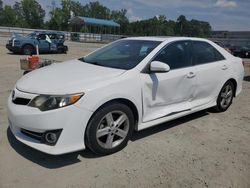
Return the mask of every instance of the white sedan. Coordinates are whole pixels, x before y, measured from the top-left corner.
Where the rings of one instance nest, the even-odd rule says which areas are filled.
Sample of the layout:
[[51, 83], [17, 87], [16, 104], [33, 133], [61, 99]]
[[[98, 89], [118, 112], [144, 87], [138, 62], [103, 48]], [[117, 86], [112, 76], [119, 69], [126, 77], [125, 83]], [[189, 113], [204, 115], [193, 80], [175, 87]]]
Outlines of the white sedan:
[[43, 152], [55, 155], [81, 150], [87, 147], [97, 154], [110, 154], [118, 151], [125, 147], [131, 137], [133, 131], [137, 131], [199, 111], [208, 108], [213, 107], [220, 112], [226, 111], [232, 103], [233, 99], [241, 92], [244, 70], [241, 59], [233, 56], [218, 45], [208, 40], [196, 38], [173, 37], [169, 38], [145, 37], [123, 39], [112, 43], [82, 58], [69, 61], [36, 70], [22, 77], [16, 84], [8, 100], [8, 116], [11, 131], [17, 139], [25, 144]]

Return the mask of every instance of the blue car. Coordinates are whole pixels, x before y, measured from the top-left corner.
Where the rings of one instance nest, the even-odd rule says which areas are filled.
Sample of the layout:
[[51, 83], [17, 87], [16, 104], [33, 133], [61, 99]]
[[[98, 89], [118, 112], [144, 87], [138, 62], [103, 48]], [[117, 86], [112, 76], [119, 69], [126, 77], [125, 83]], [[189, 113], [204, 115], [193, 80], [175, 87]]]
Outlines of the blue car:
[[7, 44], [6, 43], [6, 48], [10, 51], [14, 53], [24, 54], [25, 55], [29, 55], [36, 54], [36, 46], [38, 46], [39, 52], [40, 53], [67, 53], [68, 49], [68, 47], [64, 45], [65, 39], [65, 34], [61, 32], [34, 32], [26, 36], [19, 35], [14, 33], [11, 37]]

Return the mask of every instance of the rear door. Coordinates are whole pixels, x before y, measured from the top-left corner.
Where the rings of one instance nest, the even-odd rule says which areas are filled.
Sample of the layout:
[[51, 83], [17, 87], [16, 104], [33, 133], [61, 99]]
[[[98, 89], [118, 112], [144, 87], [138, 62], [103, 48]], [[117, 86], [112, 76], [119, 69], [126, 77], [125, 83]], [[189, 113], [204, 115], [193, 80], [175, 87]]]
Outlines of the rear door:
[[47, 35], [49, 39], [49, 41], [47, 40], [48, 41], [50, 45], [50, 49], [48, 50], [53, 51], [57, 51], [58, 49], [58, 44], [59, 40], [57, 34], [55, 33], [51, 33]]
[[210, 44], [204, 41], [193, 41], [193, 48], [192, 52], [195, 71], [194, 72], [196, 76], [196, 88], [193, 96], [193, 100], [192, 104], [193, 108], [208, 104], [216, 100], [220, 90], [222, 86], [229, 76], [229, 70], [230, 66], [228, 64], [226, 60], [220, 52]]
[[163, 73], [142, 73], [140, 74], [142, 85], [143, 111], [143, 122], [151, 121], [162, 117], [190, 110], [191, 108], [190, 102], [192, 99], [194, 91], [194, 84], [195, 77], [193, 71], [191, 56], [191, 41], [179, 41], [170, 44], [163, 48], [159, 53], [152, 61], [159, 61], [168, 64], [170, 67], [170, 71]]

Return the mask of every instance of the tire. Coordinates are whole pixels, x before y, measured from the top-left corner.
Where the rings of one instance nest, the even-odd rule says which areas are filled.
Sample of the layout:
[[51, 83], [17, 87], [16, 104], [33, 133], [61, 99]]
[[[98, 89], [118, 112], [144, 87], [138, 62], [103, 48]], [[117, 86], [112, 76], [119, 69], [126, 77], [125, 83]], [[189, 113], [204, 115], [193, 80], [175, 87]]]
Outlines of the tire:
[[236, 88], [235, 88], [234, 84], [230, 81], [229, 81], [225, 83], [222, 88], [218, 96], [217, 101], [217, 105], [213, 108], [218, 112], [224, 112], [231, 106], [233, 99], [235, 91]]
[[64, 52], [63, 48], [58, 48], [57, 53], [59, 54], [63, 54]]
[[101, 155], [106, 155], [114, 153], [121, 150], [127, 145], [128, 141], [131, 137], [134, 127], [135, 122], [134, 121], [134, 117], [132, 112], [130, 108], [124, 104], [118, 103], [108, 103], [95, 112], [87, 126], [85, 136], [85, 140], [86, 146], [90, 149], [95, 153]]
[[57, 53], [62, 54], [66, 54], [67, 52], [67, 50], [66, 50], [64, 45], [62, 44], [60, 45], [59, 45], [57, 49], [58, 49], [57, 52]]
[[33, 46], [29, 45], [25, 45], [22, 49], [23, 54], [26, 55], [30, 55], [34, 54], [34, 50]]

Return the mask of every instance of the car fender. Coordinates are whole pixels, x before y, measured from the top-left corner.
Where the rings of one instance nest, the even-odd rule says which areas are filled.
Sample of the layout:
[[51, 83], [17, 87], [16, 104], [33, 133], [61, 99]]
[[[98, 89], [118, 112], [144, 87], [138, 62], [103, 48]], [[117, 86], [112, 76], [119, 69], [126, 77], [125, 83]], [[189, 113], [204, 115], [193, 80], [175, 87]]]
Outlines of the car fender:
[[128, 73], [128, 74], [125, 73], [118, 78], [120, 79], [114, 79], [105, 83], [100, 84], [97, 88], [89, 90], [87, 90], [85, 94], [82, 98], [76, 105], [77, 107], [86, 109], [92, 111], [93, 113], [99, 108], [106, 103], [113, 100], [120, 99], [124, 99], [129, 101], [134, 104], [137, 110], [138, 114], [138, 122], [141, 122], [142, 114], [142, 102], [141, 104], [142, 97], [140, 81], [139, 74], [134, 74], [134, 76], [127, 76], [132, 74]]
[[21, 49], [22, 48], [27, 45], [29, 45], [33, 47], [34, 49], [35, 47], [35, 45], [31, 43], [26, 43], [28, 42], [24, 43], [21, 45]]

